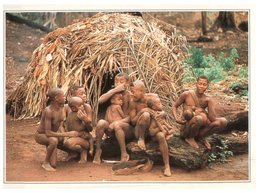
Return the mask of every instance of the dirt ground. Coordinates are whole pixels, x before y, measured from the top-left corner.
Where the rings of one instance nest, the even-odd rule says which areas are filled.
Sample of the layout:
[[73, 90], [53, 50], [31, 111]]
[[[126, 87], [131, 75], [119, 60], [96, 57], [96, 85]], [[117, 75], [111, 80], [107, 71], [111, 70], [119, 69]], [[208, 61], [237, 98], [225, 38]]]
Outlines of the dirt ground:
[[230, 158], [226, 163], [211, 164], [210, 166], [204, 169], [193, 171], [186, 171], [179, 168], [171, 168], [173, 173], [172, 177], [164, 177], [162, 174], [162, 166], [157, 165], [153, 167], [152, 171], [148, 173], [139, 173], [132, 175], [124, 176], [120, 176], [112, 174], [112, 165], [103, 163], [99, 165], [94, 164], [91, 162], [92, 158], [89, 158], [89, 162], [86, 164], [79, 164], [76, 159], [68, 162], [61, 161], [66, 157], [66, 152], [59, 151], [58, 156], [58, 160], [59, 160], [56, 172], [46, 172], [41, 168], [41, 164], [45, 157], [45, 147], [38, 144], [34, 141], [34, 135], [39, 119], [30, 119], [18, 121], [12, 121], [8, 115], [6, 120], [6, 181], [9, 183], [18, 182], [42, 182], [65, 181], [78, 182], [82, 181], [86, 182], [97, 181], [101, 182], [114, 181], [134, 181], [138, 182], [143, 181], [222, 181], [239, 180], [243, 181], [249, 179], [248, 171], [248, 155], [246, 154], [241, 155]]
[[[97, 181], [101, 182], [112, 181], [133, 181], [137, 182], [144, 181], [227, 181], [240, 180], [244, 181], [249, 179], [249, 167], [248, 154], [231, 157], [225, 164], [213, 164], [204, 169], [193, 171], [187, 171], [177, 168], [172, 168], [173, 175], [167, 178], [162, 175], [161, 166], [154, 166], [152, 171], [148, 173], [137, 174], [128, 176], [117, 176], [112, 174], [111, 165], [107, 164], [103, 164], [99, 166], [94, 164], [90, 161], [86, 164], [78, 164], [76, 160], [68, 162], [61, 161], [66, 156], [64, 152], [59, 151], [58, 157], [59, 161], [56, 172], [52, 173], [46, 172], [41, 168], [41, 163], [44, 159], [45, 153], [45, 148], [34, 141], [34, 133], [37, 127], [38, 119], [30, 119], [18, 121], [14, 121], [7, 114], [6, 119], [6, 126], [4, 136], [6, 136], [5, 143], [6, 147], [4, 163], [5, 161], [5, 180], [7, 183], [34, 182], [51, 182], [58, 181], [78, 182], [82, 181], [87, 182]], [[33, 50], [40, 45], [40, 39], [46, 35], [45, 33], [22, 24], [18, 24], [8, 21], [6, 23], [6, 66], [5, 70], [6, 80], [6, 97], [10, 94], [22, 80], [26, 71], [26, 67], [30, 60]], [[203, 49], [217, 52], [233, 47], [238, 48], [242, 55], [240, 63], [247, 62], [247, 33], [239, 33], [238, 32], [225, 34], [219, 33], [220, 41], [214, 44], [210, 43], [203, 44]], [[198, 33], [198, 29], [194, 30], [189, 26], [181, 26], [186, 35], [192, 38], [197, 37]], [[202, 43], [192, 43], [196, 46], [202, 47]], [[224, 45], [226, 41], [230, 42], [228, 45]], [[241, 110], [245, 107], [242, 105]]]

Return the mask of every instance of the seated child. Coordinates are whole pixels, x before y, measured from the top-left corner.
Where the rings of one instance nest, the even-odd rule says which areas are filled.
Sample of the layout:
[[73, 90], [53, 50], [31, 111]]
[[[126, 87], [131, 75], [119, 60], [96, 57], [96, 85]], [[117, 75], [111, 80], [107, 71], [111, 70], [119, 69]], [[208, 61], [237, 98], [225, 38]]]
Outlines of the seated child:
[[79, 97], [71, 97], [68, 101], [68, 106], [70, 107], [71, 111], [68, 115], [66, 122], [66, 130], [69, 131], [76, 131], [79, 133], [79, 137], [73, 138], [69, 138], [65, 139], [64, 144], [67, 147], [72, 150], [74, 150], [80, 152], [80, 159], [79, 163], [86, 163], [87, 161], [87, 150], [89, 146], [89, 151], [90, 155], [93, 155], [94, 151], [94, 144], [92, 136], [89, 132], [90, 132], [91, 128], [82, 120], [80, 115], [84, 109], [84, 101]]
[[122, 94], [118, 93], [117, 93], [113, 95], [110, 100], [111, 104], [107, 109], [106, 112], [105, 116], [105, 120], [109, 123], [109, 127], [108, 130], [111, 131], [113, 130], [113, 125], [115, 122], [116, 121], [122, 120], [127, 122], [128, 121], [127, 119], [123, 120], [126, 116], [123, 111], [122, 108], [123, 101], [122, 98]]

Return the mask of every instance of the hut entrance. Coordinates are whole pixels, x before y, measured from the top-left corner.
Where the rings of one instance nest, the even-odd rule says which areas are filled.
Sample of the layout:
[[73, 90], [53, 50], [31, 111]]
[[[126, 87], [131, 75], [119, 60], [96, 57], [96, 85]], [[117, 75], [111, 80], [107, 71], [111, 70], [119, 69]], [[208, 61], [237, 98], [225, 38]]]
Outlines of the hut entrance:
[[[107, 92], [113, 88], [114, 88], [114, 80], [117, 73], [118, 75], [118, 72], [116, 72], [112, 74], [110, 73], [104, 74], [104, 77], [102, 83], [101, 90], [101, 94], [100, 96]], [[98, 115], [98, 119], [104, 119], [106, 111], [108, 107], [111, 104], [109, 99], [108, 101], [104, 103], [99, 105]]]

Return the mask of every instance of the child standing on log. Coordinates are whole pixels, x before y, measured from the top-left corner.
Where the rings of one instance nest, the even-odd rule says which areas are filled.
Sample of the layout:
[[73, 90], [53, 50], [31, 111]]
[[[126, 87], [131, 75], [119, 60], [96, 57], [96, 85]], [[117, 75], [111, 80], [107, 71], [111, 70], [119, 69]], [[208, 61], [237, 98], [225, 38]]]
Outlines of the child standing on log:
[[61, 138], [58, 137], [77, 137], [79, 132], [75, 131], [59, 133], [60, 126], [61, 127], [63, 127], [63, 124], [66, 117], [65, 114], [64, 102], [65, 103], [64, 93], [61, 89], [57, 88], [56, 88], [49, 90], [48, 95], [50, 101], [50, 105], [46, 107], [42, 113], [40, 124], [35, 134], [35, 141], [40, 144], [46, 146], [47, 153], [44, 162], [42, 163], [42, 167], [47, 171], [56, 171], [57, 157], [57, 145]]
[[166, 115], [164, 111], [162, 109], [162, 104], [159, 97], [158, 96], [151, 97], [151, 98], [147, 100], [147, 106], [152, 118], [149, 130], [149, 133], [152, 137], [156, 135], [156, 133], [161, 132], [165, 135], [166, 139], [169, 139], [172, 135], [174, 131], [170, 125], [166, 122]]

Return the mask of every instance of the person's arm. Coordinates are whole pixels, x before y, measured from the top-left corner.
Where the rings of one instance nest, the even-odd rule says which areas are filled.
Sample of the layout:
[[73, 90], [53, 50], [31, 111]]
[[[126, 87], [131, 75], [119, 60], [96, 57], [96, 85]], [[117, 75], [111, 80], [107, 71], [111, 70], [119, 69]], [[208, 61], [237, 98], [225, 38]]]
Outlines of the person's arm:
[[177, 123], [181, 124], [185, 124], [187, 122], [180, 119], [179, 118], [177, 115], [177, 108], [184, 103], [187, 96], [186, 92], [185, 92], [183, 93], [182, 93], [178, 99], [177, 99], [172, 108], [172, 112], [175, 119]]
[[215, 104], [213, 100], [213, 99], [210, 98], [208, 101], [208, 117], [211, 122], [215, 121], [217, 117], [216, 115], [215, 108]]
[[51, 127], [52, 113], [50, 110], [45, 110], [44, 112], [45, 116], [43, 117], [45, 117], [44, 122], [45, 128], [44, 126], [46, 136], [49, 137], [76, 137], [78, 136], [78, 132], [76, 131], [67, 132], [63, 133], [59, 133], [52, 131]]
[[135, 107], [135, 105], [131, 104], [131, 106], [129, 107], [131, 107], [129, 115], [130, 115], [130, 119], [132, 124], [135, 125], [136, 125], [137, 120], [138, 118], [137, 113]]
[[99, 104], [105, 103], [107, 101], [115, 94], [119, 92], [121, 92], [125, 90], [125, 86], [126, 85], [122, 84], [120, 85], [119, 85], [116, 87], [110, 90], [106, 93], [101, 96], [100, 97], [98, 101]]
[[125, 118], [126, 116], [123, 111], [120, 105], [119, 104], [116, 108], [116, 110], [122, 118]]
[[84, 106], [84, 110], [79, 110], [78, 113], [78, 118], [81, 120], [87, 125], [91, 124], [93, 115], [92, 114], [92, 109], [90, 105], [86, 104]]

